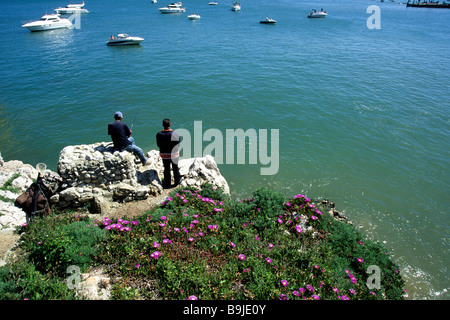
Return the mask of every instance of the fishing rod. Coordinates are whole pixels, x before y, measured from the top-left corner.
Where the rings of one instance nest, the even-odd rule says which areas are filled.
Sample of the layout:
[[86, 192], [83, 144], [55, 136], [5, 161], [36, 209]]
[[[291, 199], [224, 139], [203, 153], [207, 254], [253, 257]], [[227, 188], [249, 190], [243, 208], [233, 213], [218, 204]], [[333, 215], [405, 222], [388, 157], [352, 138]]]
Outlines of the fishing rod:
[[140, 105], [135, 115], [132, 125], [131, 126], [131, 130], [133, 128], [137, 115], [140, 109]]

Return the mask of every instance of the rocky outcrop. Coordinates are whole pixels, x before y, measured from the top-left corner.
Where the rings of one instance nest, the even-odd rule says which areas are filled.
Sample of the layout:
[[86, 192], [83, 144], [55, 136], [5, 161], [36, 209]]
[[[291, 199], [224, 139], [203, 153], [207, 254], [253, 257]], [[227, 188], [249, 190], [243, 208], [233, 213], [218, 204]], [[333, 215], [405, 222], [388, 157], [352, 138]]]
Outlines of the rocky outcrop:
[[[61, 207], [74, 206], [82, 206], [89, 203], [92, 212], [106, 213], [114, 202], [126, 202], [145, 199], [151, 196], [159, 195], [163, 190], [161, 182], [163, 175], [163, 164], [158, 151], [152, 150], [147, 153], [148, 161], [144, 167], [135, 155], [126, 151], [114, 151], [112, 143], [101, 142], [96, 144], [72, 146], [65, 147], [60, 153], [58, 165], [58, 172], [63, 181], [62, 190], [50, 200]], [[225, 192], [229, 193], [229, 188], [225, 178], [221, 175], [213, 157], [207, 156], [202, 158], [183, 159], [179, 161], [180, 173], [183, 179], [182, 186], [200, 186], [204, 183], [209, 183], [217, 187], [223, 188]]]
[[23, 162], [15, 160], [4, 162], [3, 158], [0, 155], [0, 187], [4, 187], [5, 183], [9, 185], [9, 187], [1, 188], [6, 190], [0, 190], [0, 229], [13, 228], [16, 226], [21, 225], [26, 222], [26, 216], [22, 209], [18, 208], [14, 205], [14, 200], [27, 189], [30, 184], [37, 178], [38, 170], [28, 164], [24, 164]]
[[113, 149], [112, 143], [101, 142], [89, 145], [67, 146], [60, 153], [58, 164], [58, 172], [63, 181], [60, 192], [52, 198], [51, 202], [61, 207], [78, 206], [83, 206], [88, 203], [91, 205], [91, 210], [95, 212], [103, 212], [108, 211], [109, 203], [114, 201], [118, 202], [140, 200], [161, 193], [162, 187], [156, 171], [149, 166], [142, 166], [137, 158], [132, 153], [125, 151], [120, 152]]
[[[192, 158], [179, 160], [180, 175], [182, 176], [182, 181], [181, 186], [198, 187], [205, 183], [208, 183], [223, 189], [225, 193], [230, 194], [229, 186], [225, 178], [221, 174], [213, 157], [207, 154], [205, 157]], [[158, 151], [152, 149], [147, 155], [149, 160], [147, 163], [158, 172], [160, 180], [163, 177], [163, 164]]]
[[[73, 207], [88, 207], [91, 213], [99, 213], [106, 214], [120, 203], [146, 199], [150, 197], [158, 196], [162, 192], [163, 164], [158, 151], [152, 150], [147, 153], [148, 162], [144, 167], [137, 157], [132, 153], [125, 151], [120, 152], [113, 149], [112, 143], [103, 142], [85, 145], [68, 146], [61, 150], [57, 167], [57, 172], [46, 170], [45, 172], [59, 177], [62, 181], [56, 193], [48, 199], [51, 204], [60, 208]], [[30, 165], [16, 160], [6, 162], [0, 157], [0, 188], [8, 181], [9, 187], [5, 190], [0, 190], [0, 228], [14, 227], [23, 224], [26, 220], [26, 215], [21, 209], [14, 206], [14, 200], [21, 194], [37, 179], [39, 171]], [[182, 177], [182, 186], [200, 187], [204, 183], [209, 183], [213, 186], [223, 188], [226, 193], [230, 192], [227, 181], [221, 174], [213, 157], [207, 156], [200, 158], [183, 159], [179, 161], [180, 173]]]

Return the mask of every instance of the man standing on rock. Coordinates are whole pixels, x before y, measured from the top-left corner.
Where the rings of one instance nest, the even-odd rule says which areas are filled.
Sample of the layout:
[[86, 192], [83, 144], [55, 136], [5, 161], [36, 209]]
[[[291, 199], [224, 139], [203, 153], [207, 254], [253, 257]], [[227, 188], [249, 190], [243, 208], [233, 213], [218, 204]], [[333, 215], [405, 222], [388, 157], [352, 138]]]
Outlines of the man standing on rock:
[[179, 157], [179, 151], [180, 137], [177, 132], [173, 131], [171, 128], [171, 124], [170, 119], [164, 119], [162, 123], [164, 129], [156, 134], [156, 138], [157, 144], [160, 150], [160, 155], [162, 159], [164, 167], [164, 177], [163, 188], [170, 188], [171, 184], [171, 175], [170, 168], [172, 165], [172, 169], [174, 174], [175, 187], [181, 183], [181, 177], [179, 171], [178, 163]]
[[123, 117], [122, 113], [118, 110], [114, 115], [115, 121], [108, 124], [108, 135], [111, 135], [115, 150], [121, 151], [125, 150], [133, 153], [138, 156], [144, 166], [146, 164], [147, 160], [144, 155], [142, 149], [136, 145], [133, 137], [131, 136], [132, 132], [129, 128], [125, 123], [121, 121]]

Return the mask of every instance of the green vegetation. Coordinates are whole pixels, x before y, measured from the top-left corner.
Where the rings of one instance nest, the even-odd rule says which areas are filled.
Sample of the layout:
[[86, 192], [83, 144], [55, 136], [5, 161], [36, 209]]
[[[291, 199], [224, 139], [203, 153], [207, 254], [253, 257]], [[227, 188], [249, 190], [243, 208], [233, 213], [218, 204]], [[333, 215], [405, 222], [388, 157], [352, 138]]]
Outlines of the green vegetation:
[[[254, 191], [251, 198], [241, 201], [231, 200], [219, 189], [204, 184], [201, 189], [179, 188], [173, 191], [164, 203], [130, 221], [125, 219], [94, 221], [85, 216], [70, 214], [51, 215], [19, 229], [21, 236], [20, 248], [23, 252], [19, 261], [0, 268], [0, 296], [9, 299], [74, 299], [74, 292], [65, 285], [68, 267], [75, 264], [83, 272], [91, 266], [103, 265], [110, 273], [112, 280], [111, 299], [260, 299], [402, 299], [404, 282], [395, 264], [380, 243], [366, 239], [350, 224], [336, 220], [329, 215], [326, 207], [302, 195], [288, 199], [273, 190], [262, 188]], [[379, 268], [379, 286], [371, 286], [373, 277], [370, 265]]]
[[[0, 186], [0, 190], [13, 192], [14, 193], [18, 193], [20, 192], [19, 188], [14, 187], [12, 186], [12, 182], [18, 177], [21, 175], [19, 173], [15, 173], [6, 181], [4, 182], [2, 186]], [[9, 202], [13, 202], [15, 201], [1, 196], [0, 197], [0, 201]]]

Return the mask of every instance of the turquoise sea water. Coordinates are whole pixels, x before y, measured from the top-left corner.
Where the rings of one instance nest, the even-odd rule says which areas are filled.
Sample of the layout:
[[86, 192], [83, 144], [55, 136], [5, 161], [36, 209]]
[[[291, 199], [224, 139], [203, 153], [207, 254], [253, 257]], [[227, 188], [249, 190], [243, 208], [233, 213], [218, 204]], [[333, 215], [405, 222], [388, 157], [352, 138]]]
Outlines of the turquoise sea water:
[[[132, 123], [136, 110], [141, 107], [134, 128], [134, 138], [145, 151], [156, 149], [155, 136], [164, 117], [171, 117], [174, 127], [188, 129], [194, 135], [194, 121], [202, 121], [203, 132], [210, 128], [220, 130], [225, 135], [226, 129], [269, 129], [279, 129], [279, 169], [276, 175], [260, 176], [261, 160], [256, 164], [229, 164], [235, 159], [225, 159], [219, 168], [229, 183], [234, 197], [247, 197], [258, 186], [272, 186], [289, 197], [301, 192], [312, 198], [329, 198], [368, 236], [384, 242], [400, 266], [406, 280], [409, 299], [449, 299], [449, 213], [450, 63], [450, 10], [406, 8], [405, 4], [367, 0], [243, 0], [241, 12], [230, 11], [231, 1], [219, 1], [218, 6], [209, 6], [207, 0], [185, 0], [185, 14], [163, 15], [156, 9], [171, 2], [160, 0], [155, 5], [149, 0], [85, 0], [86, 6], [90, 13], [82, 16], [80, 29], [31, 33], [20, 26], [69, 3], [59, 0], [0, 0], [0, 27], [2, 34], [0, 45], [0, 151], [5, 160], [18, 159], [31, 164], [45, 162], [49, 168], [56, 169], [59, 152], [66, 145], [109, 141], [106, 128], [116, 110], [121, 110], [127, 123]], [[139, 47], [107, 47], [105, 43], [111, 35], [123, 32], [146, 39]], [[380, 7], [381, 29], [369, 30], [366, 25], [370, 4]], [[307, 13], [314, 8], [324, 8], [330, 15], [325, 19], [307, 19]], [[260, 25], [259, 21], [267, 16], [277, 19], [277, 25]], [[187, 14], [200, 13], [200, 21], [188, 21]]]

